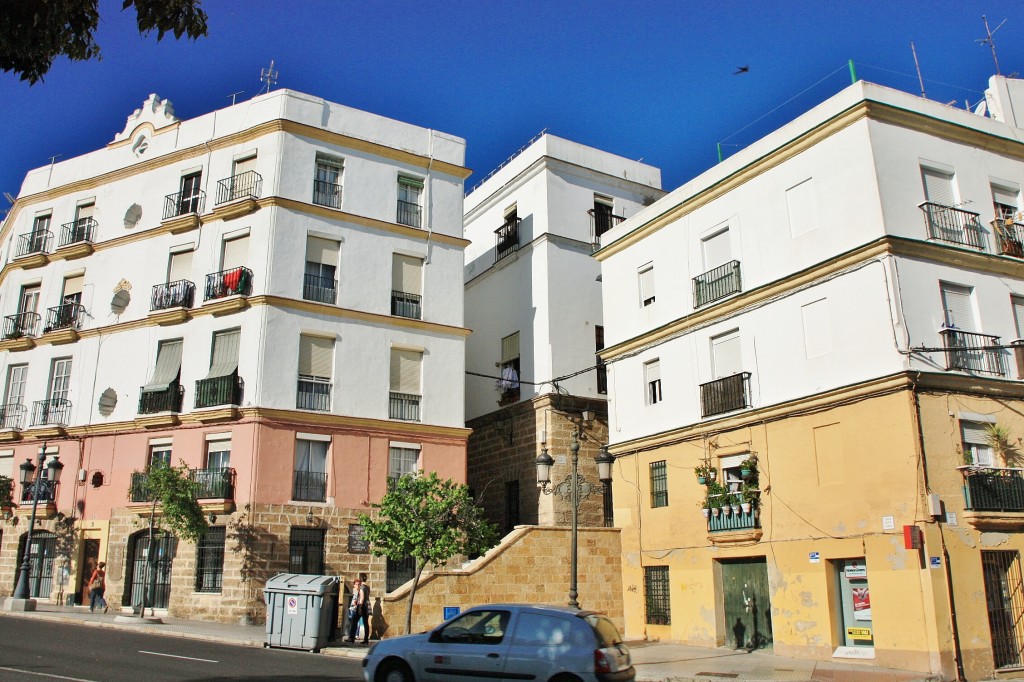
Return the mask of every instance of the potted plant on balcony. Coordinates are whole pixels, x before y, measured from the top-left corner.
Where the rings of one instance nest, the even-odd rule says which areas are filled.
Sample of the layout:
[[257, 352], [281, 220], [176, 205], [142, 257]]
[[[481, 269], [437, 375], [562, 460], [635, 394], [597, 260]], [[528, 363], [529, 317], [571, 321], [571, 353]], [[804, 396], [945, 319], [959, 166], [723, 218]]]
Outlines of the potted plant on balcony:
[[722, 511], [728, 504], [725, 500], [725, 496], [727, 491], [723, 485], [712, 481], [708, 483], [705, 489], [705, 495], [702, 504], [705, 515], [707, 518], [709, 510], [711, 515], [718, 517]]
[[9, 518], [14, 505], [13, 498], [13, 489], [14, 483], [13, 479], [7, 476], [0, 475], [0, 514], [5, 518]]
[[694, 469], [698, 484], [703, 485], [707, 485], [709, 481], [714, 481], [715, 477], [712, 473], [714, 470], [709, 457], [704, 457]]
[[1009, 430], [1004, 426], [997, 423], [989, 423], [984, 426], [985, 438], [986, 442], [992, 450], [994, 462], [997, 466], [1009, 467], [1018, 462], [1019, 456], [1018, 452], [1011, 443]]
[[757, 507], [760, 493], [759, 487], [759, 479], [756, 455], [752, 454], [740, 464], [742, 482], [740, 488], [741, 509], [744, 514], [748, 514]]
[[1012, 256], [1018, 258], [1024, 258], [1024, 246], [1014, 231], [1014, 220], [1012, 216], [1003, 220], [999, 220], [995, 221], [995, 227], [998, 234], [1002, 254]]

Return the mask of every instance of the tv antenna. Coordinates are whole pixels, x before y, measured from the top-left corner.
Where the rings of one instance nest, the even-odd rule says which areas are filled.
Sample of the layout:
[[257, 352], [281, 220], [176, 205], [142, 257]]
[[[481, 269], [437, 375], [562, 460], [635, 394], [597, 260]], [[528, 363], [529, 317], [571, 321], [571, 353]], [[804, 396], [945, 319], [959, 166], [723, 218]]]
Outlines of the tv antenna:
[[277, 83], [279, 72], [274, 69], [274, 60], [272, 59], [269, 67], [261, 70], [260, 80], [264, 83], [264, 87], [260, 89], [262, 93], [264, 91], [269, 92], [272, 85]]
[[244, 93], [244, 91], [238, 91], [226, 96], [231, 98], [232, 100], [232, 105], [233, 107], [236, 103], [236, 96]]
[[922, 98], [927, 99], [921, 71], [919, 64], [915, 46], [913, 41], [910, 41], [910, 47], [913, 55], [916, 71], [920, 85]]
[[982, 39], [976, 39], [976, 42], [980, 45], [988, 44], [990, 46], [996, 70], [996, 75], [1001, 75], [1000, 69], [997, 58], [995, 42], [993, 37], [995, 32], [997, 32], [1006, 22], [1005, 18], [994, 30], [990, 30], [987, 18], [984, 14], [983, 16], [983, 20], [986, 30], [986, 38]]

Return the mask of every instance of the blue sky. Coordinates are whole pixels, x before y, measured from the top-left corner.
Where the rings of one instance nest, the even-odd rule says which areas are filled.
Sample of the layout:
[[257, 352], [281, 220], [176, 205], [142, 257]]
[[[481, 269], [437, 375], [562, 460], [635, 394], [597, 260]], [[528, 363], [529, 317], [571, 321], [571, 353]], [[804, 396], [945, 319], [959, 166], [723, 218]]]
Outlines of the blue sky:
[[[549, 0], [499, 1], [205, 0], [210, 36], [195, 42], [138, 36], [133, 10], [120, 11], [121, 0], [100, 0], [102, 61], [72, 62], [60, 58], [44, 81], [31, 87], [10, 74], [0, 74], [0, 190], [16, 195], [26, 171], [47, 164], [53, 154], [65, 159], [106, 145], [151, 91], [171, 100], [179, 118], [189, 118], [229, 105], [234, 91], [244, 100], [260, 91], [259, 72], [273, 59], [280, 75], [276, 87], [299, 90], [357, 108], [457, 135], [467, 140], [467, 165], [476, 172], [466, 181], [469, 188], [541, 130], [661, 167], [664, 187], [671, 190], [717, 162], [716, 143], [729, 155], [849, 84], [848, 59], [854, 60], [859, 78], [919, 94], [910, 42], [915, 44], [929, 100], [977, 104], [995, 67], [990, 49], [975, 42], [985, 36], [984, 13], [994, 33], [1001, 73], [1024, 72], [1024, 14], [1020, 0], [794, 2]], [[732, 75], [740, 65], [750, 65], [749, 73]], [[8, 204], [0, 197], [0, 216]]]

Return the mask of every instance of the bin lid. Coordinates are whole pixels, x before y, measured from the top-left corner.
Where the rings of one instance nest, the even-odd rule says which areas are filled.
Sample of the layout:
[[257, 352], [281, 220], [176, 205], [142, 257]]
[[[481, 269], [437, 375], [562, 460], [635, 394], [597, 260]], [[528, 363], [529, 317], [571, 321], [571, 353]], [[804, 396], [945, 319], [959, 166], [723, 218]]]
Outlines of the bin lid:
[[264, 588], [264, 592], [280, 592], [322, 595], [332, 591], [339, 583], [340, 579], [336, 576], [282, 573], [269, 578]]

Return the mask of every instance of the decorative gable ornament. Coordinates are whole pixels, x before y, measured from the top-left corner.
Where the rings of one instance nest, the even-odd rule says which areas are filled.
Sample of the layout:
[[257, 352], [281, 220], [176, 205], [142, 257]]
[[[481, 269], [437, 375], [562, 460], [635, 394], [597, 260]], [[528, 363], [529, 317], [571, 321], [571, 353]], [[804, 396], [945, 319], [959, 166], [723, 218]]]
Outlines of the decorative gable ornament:
[[176, 124], [180, 121], [174, 114], [173, 106], [170, 100], [162, 99], [153, 92], [144, 102], [141, 108], [135, 110], [127, 119], [125, 128], [114, 137], [113, 143], [134, 139], [133, 152], [139, 155], [143, 154], [148, 146], [148, 135], [136, 135], [142, 125], [150, 129], [150, 134], [168, 126]]

